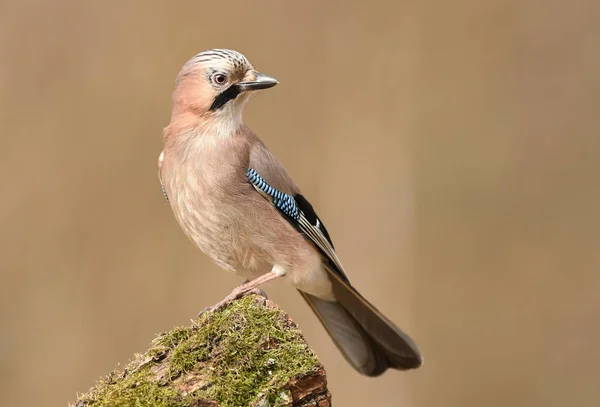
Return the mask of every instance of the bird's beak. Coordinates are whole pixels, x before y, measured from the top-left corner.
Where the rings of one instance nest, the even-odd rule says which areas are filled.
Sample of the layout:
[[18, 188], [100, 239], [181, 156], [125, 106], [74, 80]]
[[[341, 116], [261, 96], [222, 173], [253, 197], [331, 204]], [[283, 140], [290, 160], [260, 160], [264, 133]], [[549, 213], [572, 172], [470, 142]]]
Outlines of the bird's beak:
[[278, 84], [278, 81], [274, 78], [256, 71], [255, 79], [251, 81], [247, 81], [239, 82], [237, 85], [242, 92], [249, 91], [257, 90], [266, 89], [270, 88]]

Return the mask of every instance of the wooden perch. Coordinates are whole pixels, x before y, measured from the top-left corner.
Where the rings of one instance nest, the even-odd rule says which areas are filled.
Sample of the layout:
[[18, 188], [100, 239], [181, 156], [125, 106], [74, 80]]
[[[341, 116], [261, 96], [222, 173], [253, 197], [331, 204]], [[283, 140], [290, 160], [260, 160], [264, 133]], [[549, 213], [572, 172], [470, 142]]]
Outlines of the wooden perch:
[[270, 300], [258, 295], [249, 295], [233, 302], [221, 311], [204, 314], [189, 327], [178, 327], [157, 337], [148, 351], [135, 356], [133, 361], [123, 370], [113, 372], [100, 381], [85, 394], [80, 395], [71, 407], [142, 406], [239, 407], [243, 406], [262, 407], [288, 406], [299, 407], [330, 407], [331, 396], [327, 388], [326, 375], [324, 369], [304, 339], [300, 331], [291, 318], [276, 307]]

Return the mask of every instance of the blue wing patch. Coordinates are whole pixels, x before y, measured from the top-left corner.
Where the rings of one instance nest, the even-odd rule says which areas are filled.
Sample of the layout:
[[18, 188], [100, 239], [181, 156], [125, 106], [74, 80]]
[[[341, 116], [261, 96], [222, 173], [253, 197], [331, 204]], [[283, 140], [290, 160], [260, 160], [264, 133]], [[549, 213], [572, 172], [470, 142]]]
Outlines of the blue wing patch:
[[169, 199], [166, 191], [163, 185], [161, 184], [162, 191], [166, 200], [169, 201]]
[[273, 205], [286, 215], [297, 222], [301, 216], [296, 202], [293, 197], [278, 190], [267, 183], [253, 168], [249, 168], [246, 172], [246, 175], [249, 181], [259, 190], [271, 197]]

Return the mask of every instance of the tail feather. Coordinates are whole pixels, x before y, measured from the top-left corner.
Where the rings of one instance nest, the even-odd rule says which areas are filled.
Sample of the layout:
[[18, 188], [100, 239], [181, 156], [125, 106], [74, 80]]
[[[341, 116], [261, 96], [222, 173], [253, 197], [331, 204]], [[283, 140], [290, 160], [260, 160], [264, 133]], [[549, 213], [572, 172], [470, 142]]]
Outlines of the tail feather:
[[387, 370], [388, 366], [385, 356], [364, 330], [356, 322], [350, 314], [343, 308], [339, 302], [331, 302], [323, 300], [300, 291], [300, 292], [320, 320], [335, 344], [348, 362], [351, 365], [360, 373], [369, 376], [377, 376]]
[[422, 365], [422, 357], [418, 348], [412, 339], [389, 320], [345, 281], [337, 276], [332, 277], [333, 291], [337, 301], [331, 302], [320, 299], [305, 293], [301, 293], [320, 320], [348, 362], [359, 372], [368, 376], [378, 376], [390, 368], [401, 370], [405, 370], [417, 368]]

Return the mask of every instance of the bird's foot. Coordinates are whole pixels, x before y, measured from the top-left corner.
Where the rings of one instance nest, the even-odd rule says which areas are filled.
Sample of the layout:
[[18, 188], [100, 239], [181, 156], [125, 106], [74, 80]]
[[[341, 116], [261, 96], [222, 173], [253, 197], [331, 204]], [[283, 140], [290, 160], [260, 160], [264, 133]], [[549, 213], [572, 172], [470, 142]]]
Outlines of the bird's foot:
[[[252, 290], [253, 295], [254, 294], [256, 294], [262, 296], [266, 299], [268, 299], [266, 292], [257, 287]], [[244, 285], [249, 283], [251, 281], [247, 279], [246, 279], [243, 284]]]
[[243, 286], [237, 287], [227, 296], [222, 300], [212, 306], [207, 307], [198, 313], [197, 317], [199, 317], [206, 312], [211, 313], [219, 311], [226, 307], [229, 303], [244, 296], [252, 294], [258, 295], [267, 298], [267, 296], [264, 291], [257, 288], [248, 288], [244, 287], [245, 283]]

